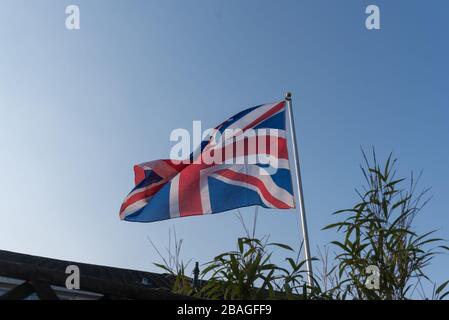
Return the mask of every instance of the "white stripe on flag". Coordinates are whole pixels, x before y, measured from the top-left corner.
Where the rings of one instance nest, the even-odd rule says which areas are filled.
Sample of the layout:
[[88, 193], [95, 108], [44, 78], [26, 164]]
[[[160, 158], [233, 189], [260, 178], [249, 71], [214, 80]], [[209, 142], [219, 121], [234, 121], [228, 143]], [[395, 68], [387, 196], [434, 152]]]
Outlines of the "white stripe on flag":
[[[260, 167], [255, 165], [242, 165], [240, 166], [234, 166], [228, 170], [247, 175], [259, 179], [266, 187], [269, 193], [275, 198], [283, 202], [289, 206], [294, 208], [294, 200], [292, 195], [286, 190], [280, 187], [272, 180], [271, 176], [267, 175], [260, 175]], [[228, 183], [247, 188], [257, 192], [260, 196], [265, 205], [269, 207], [274, 207], [263, 195], [259, 188], [256, 186], [246, 182], [232, 180], [227, 177], [221, 176], [219, 172], [212, 174], [213, 177]]]
[[180, 174], [178, 174], [171, 180], [170, 185], [169, 205], [170, 209], [170, 218], [176, 218], [180, 216], [179, 207], [179, 180]]

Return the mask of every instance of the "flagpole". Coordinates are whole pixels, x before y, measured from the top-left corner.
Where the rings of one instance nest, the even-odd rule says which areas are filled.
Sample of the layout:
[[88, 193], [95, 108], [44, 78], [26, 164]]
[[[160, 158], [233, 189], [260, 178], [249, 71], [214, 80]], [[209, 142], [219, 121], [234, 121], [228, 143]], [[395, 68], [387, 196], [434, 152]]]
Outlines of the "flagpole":
[[295, 168], [295, 172], [297, 189], [297, 195], [299, 199], [299, 205], [298, 209], [301, 221], [302, 232], [305, 257], [306, 261], [307, 281], [309, 286], [312, 286], [312, 277], [313, 277], [311, 260], [309, 243], [308, 232], [305, 210], [303, 189], [300, 169], [299, 160], [298, 146], [297, 141], [293, 114], [292, 109], [292, 95], [290, 92], [286, 92], [285, 100], [287, 103], [288, 115], [290, 128], [290, 132], [292, 140], [293, 152], [293, 156]]

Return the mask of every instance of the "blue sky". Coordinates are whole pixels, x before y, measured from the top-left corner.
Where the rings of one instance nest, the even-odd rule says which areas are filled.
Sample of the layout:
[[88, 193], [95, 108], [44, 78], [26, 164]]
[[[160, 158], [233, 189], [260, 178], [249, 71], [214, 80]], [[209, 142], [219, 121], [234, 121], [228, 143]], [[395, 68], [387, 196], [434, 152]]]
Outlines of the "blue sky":
[[[232, 249], [242, 229], [234, 214], [230, 213], [145, 224], [123, 222], [117, 217], [120, 204], [133, 185], [132, 165], [145, 161], [168, 157], [171, 146], [169, 135], [174, 128], [192, 128], [192, 120], [201, 120], [205, 126], [213, 126], [244, 108], [281, 99], [286, 90], [292, 91], [299, 143], [312, 252], [336, 237], [332, 231], [321, 231], [322, 227], [334, 221], [332, 211], [352, 206], [356, 200], [354, 189], [362, 183], [360, 146], [373, 147], [384, 157], [392, 150], [399, 159], [400, 172], [404, 175], [424, 169], [422, 187], [431, 186], [433, 199], [416, 222], [420, 231], [438, 229], [438, 235], [449, 239], [449, 219], [447, 209], [449, 171], [448, 80], [447, 3], [443, 1], [338, 1], [218, 1], [214, 0], [168, 1], [30, 1], [8, 0], [1, 3], [0, 22], [0, 249], [84, 262], [155, 271], [151, 263], [159, 261], [147, 240], [148, 235], [160, 248], [168, 245], [168, 230], [175, 225], [178, 236], [184, 239], [184, 258], [204, 263], [220, 252]], [[294, 212], [260, 209], [258, 234], [270, 234], [273, 241], [288, 243], [297, 248], [300, 238], [298, 215]], [[365, 27], [365, 7], [370, 4], [379, 5], [381, 12], [381, 31], [368, 31]], [[81, 30], [71, 32], [65, 28], [65, 6], [78, 4], [81, 11]], [[442, 256], [428, 269], [437, 283], [447, 279], [448, 256]], [[241, 213], [251, 221], [253, 209], [243, 209]]]

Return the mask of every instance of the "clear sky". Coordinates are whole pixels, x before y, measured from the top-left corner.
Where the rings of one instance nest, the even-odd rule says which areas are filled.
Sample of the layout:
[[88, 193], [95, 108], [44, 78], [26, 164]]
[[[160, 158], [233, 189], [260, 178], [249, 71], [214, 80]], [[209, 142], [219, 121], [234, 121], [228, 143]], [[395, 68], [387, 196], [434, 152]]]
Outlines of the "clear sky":
[[[132, 164], [167, 157], [172, 146], [168, 136], [174, 128], [192, 128], [192, 120], [201, 120], [205, 126], [214, 126], [244, 108], [281, 99], [285, 91], [292, 90], [298, 136], [312, 252], [336, 237], [333, 231], [321, 231], [322, 227], [334, 221], [332, 211], [353, 206], [356, 199], [354, 189], [363, 182], [358, 166], [361, 161], [360, 146], [377, 148], [379, 155], [385, 156], [392, 150], [398, 158], [401, 174], [424, 169], [422, 187], [431, 186], [434, 198], [416, 222], [420, 231], [438, 229], [438, 235], [449, 239], [448, 194], [449, 169], [448, 40], [447, 1], [268, 1], [257, 0], [123, 1], [47, 0], [33, 1], [3, 0], [0, 8], [0, 249], [84, 262], [155, 271], [151, 263], [160, 261], [147, 241], [148, 236], [161, 248], [168, 245], [168, 231], [173, 225], [185, 244], [184, 257], [204, 263], [220, 252], [232, 249], [242, 229], [233, 213], [141, 224], [119, 221], [118, 211], [122, 201], [133, 185]], [[269, 233], [272, 240], [298, 246], [300, 238], [298, 217], [296, 212], [260, 209], [259, 234]], [[365, 7], [370, 4], [379, 5], [381, 12], [381, 30], [371, 32], [365, 28]], [[81, 30], [70, 31], [65, 28], [65, 7], [70, 4], [78, 4], [81, 11]], [[448, 278], [449, 257], [441, 255], [428, 270], [439, 283]], [[251, 220], [253, 209], [243, 209], [244, 216]]]

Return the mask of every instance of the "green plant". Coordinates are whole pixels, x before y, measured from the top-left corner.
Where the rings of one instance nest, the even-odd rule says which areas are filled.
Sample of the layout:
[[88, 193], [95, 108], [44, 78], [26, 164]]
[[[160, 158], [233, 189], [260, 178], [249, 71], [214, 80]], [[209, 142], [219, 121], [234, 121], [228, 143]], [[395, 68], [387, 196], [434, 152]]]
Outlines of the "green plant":
[[448, 284], [449, 284], [449, 280], [440, 285], [438, 288], [435, 288], [435, 285], [432, 295], [432, 300], [442, 300], [446, 297], [449, 297], [449, 290], [445, 292], [444, 291]]
[[[414, 229], [413, 224], [415, 218], [429, 200], [426, 196], [428, 189], [417, 194], [416, 189], [419, 178], [415, 180], [412, 173], [408, 186], [404, 188], [405, 179], [395, 178], [397, 161], [390, 155], [382, 167], [378, 162], [373, 149], [373, 162], [369, 161], [362, 149], [365, 165], [361, 167], [366, 183], [362, 191], [356, 191], [361, 200], [351, 209], [336, 211], [336, 215], [345, 215], [345, 219], [324, 228], [329, 229], [335, 228], [344, 235], [344, 240], [331, 242], [338, 247], [339, 275], [346, 278], [342, 284], [347, 287], [350, 295], [357, 299], [404, 299], [413, 297], [415, 290], [423, 279], [429, 280], [425, 270], [439, 249], [448, 247], [436, 245], [443, 239], [430, 237], [435, 231], [420, 234]], [[371, 289], [366, 286], [367, 272], [368, 266], [376, 266], [379, 270], [379, 289]], [[439, 295], [444, 286], [439, 288]]]
[[292, 249], [283, 245], [265, 243], [260, 240], [252, 238], [238, 238], [238, 250], [221, 254], [213, 259], [201, 273], [206, 277], [210, 272], [211, 274], [207, 282], [201, 290], [201, 294], [209, 298], [238, 299], [265, 299], [273, 296], [275, 288], [274, 284], [277, 278], [276, 272], [282, 270], [274, 264], [270, 263], [271, 253], [266, 249], [273, 246], [289, 250]]
[[[340, 221], [327, 226], [323, 229], [334, 229], [343, 234], [343, 240], [330, 242], [337, 251], [331, 256], [328, 245], [324, 247], [324, 251], [318, 250], [319, 259], [312, 258], [322, 266], [318, 270], [315, 263], [313, 282], [311, 286], [307, 285], [304, 267], [306, 261], [301, 259], [301, 247], [295, 257], [286, 257], [285, 263], [281, 266], [272, 262], [273, 250], [292, 254], [294, 250], [287, 245], [279, 243], [269, 243], [267, 234], [260, 238], [256, 238], [257, 210], [256, 206], [252, 229], [247, 227], [241, 214], [236, 214], [245, 231], [245, 236], [238, 239], [236, 250], [222, 253], [206, 264], [201, 274], [204, 280], [198, 288], [193, 287], [191, 278], [186, 275], [186, 269], [189, 263], [185, 264], [180, 260], [182, 241], [177, 238], [173, 230], [174, 244], [172, 249], [171, 232], [167, 260], [151, 242], [154, 248], [162, 259], [164, 264], [154, 264], [173, 276], [173, 291], [180, 294], [209, 299], [406, 299], [416, 297], [420, 289], [422, 298], [426, 298], [421, 282], [430, 280], [425, 270], [439, 250], [449, 250], [447, 246], [441, 245], [442, 239], [432, 237], [435, 231], [420, 234], [414, 228], [415, 218], [429, 200], [427, 196], [428, 188], [421, 192], [416, 192], [420, 176], [416, 180], [412, 173], [408, 185], [406, 179], [396, 179], [397, 161], [390, 155], [382, 166], [377, 160], [374, 150], [371, 163], [362, 149], [365, 165], [361, 167], [366, 183], [362, 190], [356, 192], [361, 200], [352, 208], [335, 212], [336, 217], [345, 217]], [[449, 297], [449, 280], [438, 286], [434, 284], [430, 299], [444, 299]], [[369, 274], [368, 269], [371, 265], [377, 267], [379, 272], [379, 288], [371, 288], [366, 285]]]
[[[204, 297], [215, 299], [275, 299], [281, 292], [281, 288], [288, 288], [285, 293], [290, 298], [294, 296], [293, 293], [296, 287], [303, 285], [302, 276], [299, 272], [300, 265], [297, 272], [289, 272], [286, 268], [282, 268], [271, 262], [272, 254], [272, 249], [277, 249], [289, 251], [294, 251], [288, 245], [276, 243], [268, 243], [268, 236], [257, 239], [255, 235], [258, 215], [257, 207], [256, 206], [252, 228], [248, 228], [239, 210], [237, 216], [245, 232], [246, 236], [238, 239], [236, 250], [223, 253], [215, 257], [213, 260], [206, 264], [206, 268], [202, 271], [202, 275], [208, 279], [204, 286], [201, 289], [200, 294]], [[291, 260], [290, 265], [296, 266], [295, 261]]]
[[192, 279], [186, 275], [186, 271], [191, 261], [190, 259], [186, 264], [181, 259], [181, 252], [183, 243], [183, 239], [178, 239], [175, 228], [169, 230], [169, 246], [165, 249], [168, 256], [166, 259], [164, 256], [150, 238], [147, 239], [164, 263], [154, 263], [155, 266], [165, 271], [170, 277], [172, 284], [172, 292], [182, 295], [191, 296], [195, 295], [197, 291], [192, 284]]

